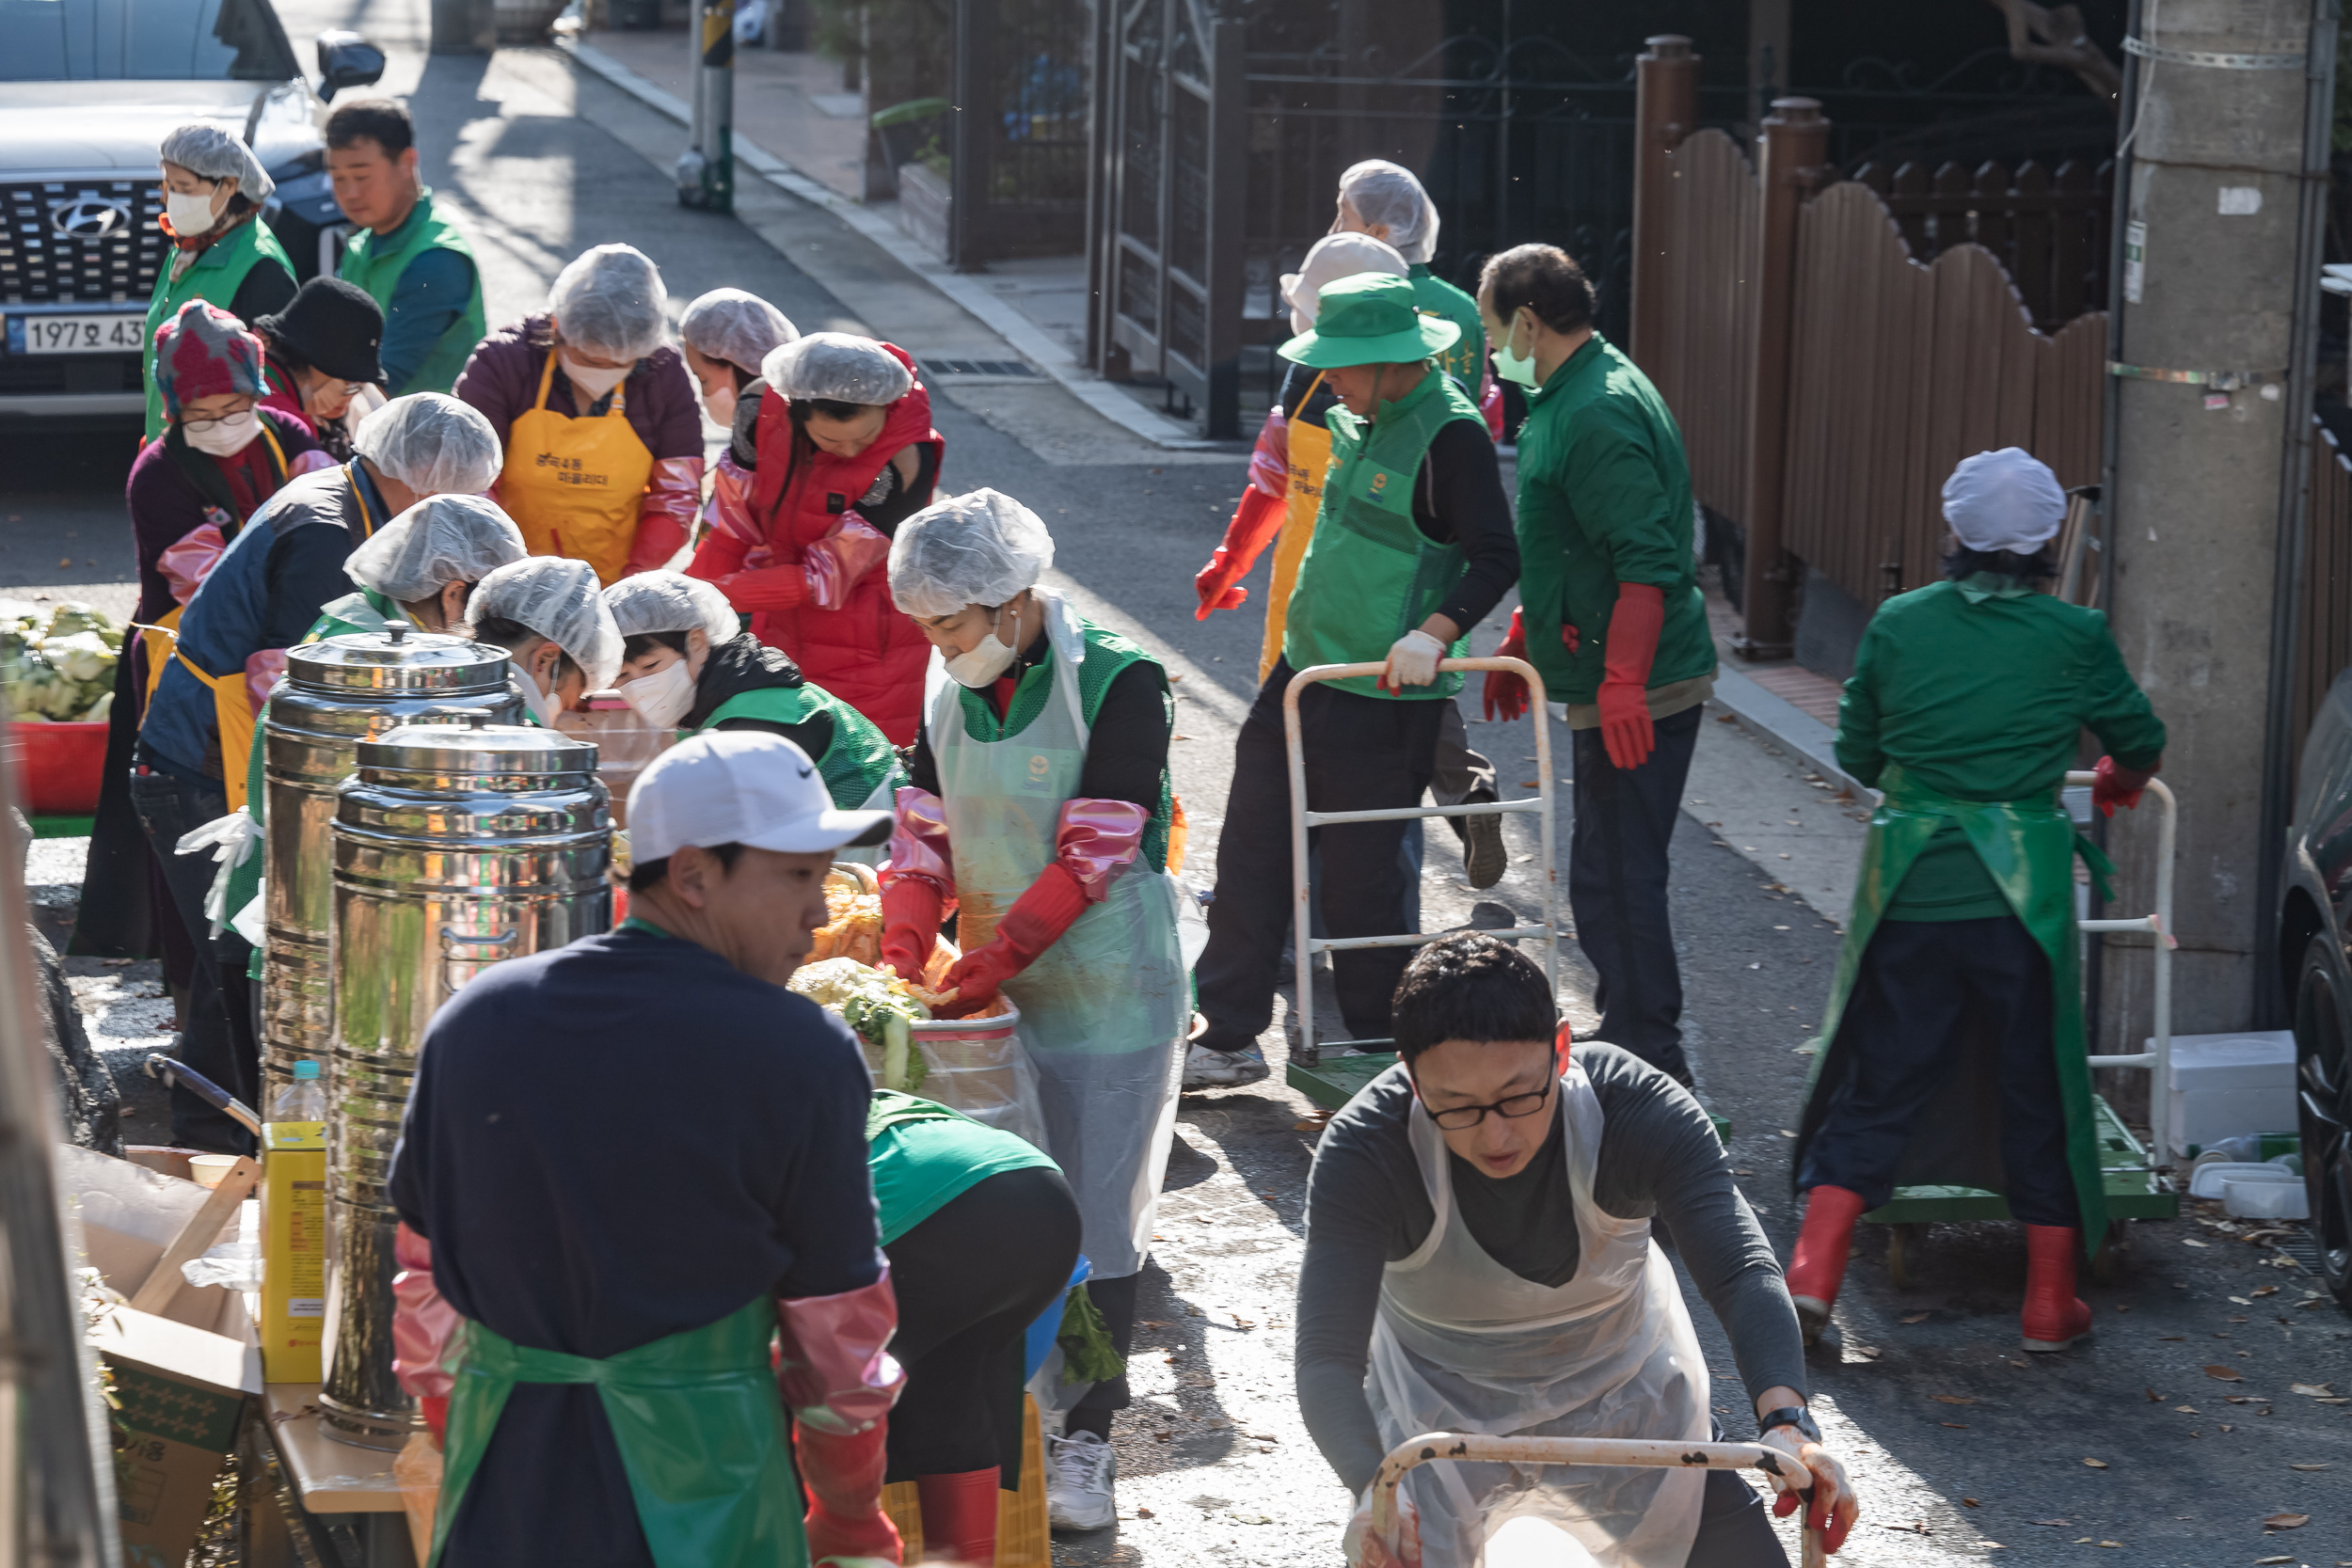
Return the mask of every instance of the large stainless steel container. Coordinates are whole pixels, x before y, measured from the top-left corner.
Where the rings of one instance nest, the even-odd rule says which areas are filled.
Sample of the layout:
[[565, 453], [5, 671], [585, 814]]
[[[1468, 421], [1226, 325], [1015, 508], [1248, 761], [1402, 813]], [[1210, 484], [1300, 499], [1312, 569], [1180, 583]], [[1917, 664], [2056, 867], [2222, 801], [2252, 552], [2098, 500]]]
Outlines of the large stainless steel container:
[[328, 1369], [321, 1401], [327, 1431], [348, 1442], [397, 1449], [417, 1426], [414, 1403], [392, 1372], [393, 1214], [386, 1195], [391, 1162], [425, 1029], [442, 1003], [485, 968], [609, 928], [610, 796], [597, 776], [597, 749], [550, 729], [469, 722], [410, 724], [357, 746], [357, 772], [338, 788], [332, 827], [334, 1031], [329, 1077], [329, 1196], [336, 1258], [327, 1307]]
[[460, 638], [398, 628], [389, 632], [342, 635], [290, 649], [286, 674], [273, 690], [263, 730], [268, 876], [264, 883], [265, 939], [262, 1027], [262, 1108], [272, 1103], [301, 1058], [325, 1059], [330, 1043], [333, 1004], [328, 948], [332, 891], [328, 833], [338, 784], [354, 769], [356, 745], [405, 723], [430, 717], [477, 714], [489, 722], [516, 723], [525, 713], [510, 684], [506, 651]]

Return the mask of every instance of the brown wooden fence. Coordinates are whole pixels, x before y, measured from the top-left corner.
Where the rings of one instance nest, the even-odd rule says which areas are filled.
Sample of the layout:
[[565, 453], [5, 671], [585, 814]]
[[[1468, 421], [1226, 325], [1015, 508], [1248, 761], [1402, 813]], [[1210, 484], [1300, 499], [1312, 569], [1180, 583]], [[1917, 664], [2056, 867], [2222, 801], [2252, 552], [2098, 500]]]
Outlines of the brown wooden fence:
[[1961, 457], [1995, 447], [2018, 445], [2043, 458], [2069, 487], [2096, 482], [2100, 459], [2106, 316], [2086, 307], [2103, 302], [2105, 172], [2081, 166], [1872, 170], [1844, 181], [1824, 166], [1829, 128], [1812, 100], [1778, 100], [1756, 166], [1720, 132], [1689, 133], [1697, 64], [1685, 40], [1658, 39], [1641, 59], [1632, 354], [1656, 381], [1683, 429], [1699, 501], [1743, 531], [1741, 651], [1756, 658], [1785, 656], [1791, 646], [1790, 591], [1809, 565], [1865, 606], [1931, 579], [1945, 539], [1940, 485]]

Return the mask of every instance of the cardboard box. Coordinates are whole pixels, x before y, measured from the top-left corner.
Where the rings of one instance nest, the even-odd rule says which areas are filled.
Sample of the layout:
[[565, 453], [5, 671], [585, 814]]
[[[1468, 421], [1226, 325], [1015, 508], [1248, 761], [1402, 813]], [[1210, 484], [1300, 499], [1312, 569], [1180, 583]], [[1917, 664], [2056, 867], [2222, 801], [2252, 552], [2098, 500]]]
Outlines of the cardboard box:
[[[246, 1401], [262, 1389], [259, 1342], [242, 1295], [219, 1286], [181, 1288], [160, 1313], [119, 1306], [103, 1313], [90, 1340], [113, 1372], [120, 1407], [115, 1418], [118, 1504], [127, 1568], [181, 1568], [211, 1503], [214, 1484], [234, 1443]], [[135, 1295], [209, 1196], [194, 1183], [69, 1146], [58, 1150], [58, 1178], [78, 1217], [87, 1259], [121, 1295]]]
[[263, 1267], [260, 1330], [264, 1373], [270, 1383], [317, 1383], [323, 1380], [323, 1343], [327, 1260], [325, 1126], [323, 1122], [266, 1123], [261, 1202]]

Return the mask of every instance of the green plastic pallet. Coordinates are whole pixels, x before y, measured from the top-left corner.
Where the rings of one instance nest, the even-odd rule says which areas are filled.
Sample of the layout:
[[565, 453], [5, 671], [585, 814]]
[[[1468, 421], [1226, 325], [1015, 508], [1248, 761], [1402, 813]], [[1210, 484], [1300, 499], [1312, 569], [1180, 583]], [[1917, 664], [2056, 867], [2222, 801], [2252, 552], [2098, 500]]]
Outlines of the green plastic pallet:
[[[2173, 1219], [2179, 1214], [2180, 1195], [2159, 1186], [2145, 1150], [2104, 1099], [2094, 1096], [2099, 1132], [2099, 1150], [2108, 1215], [2117, 1219]], [[1863, 1215], [1867, 1224], [1911, 1225], [2003, 1220], [2011, 1217], [2004, 1196], [1989, 1191], [1960, 1186], [1915, 1186], [1899, 1188], [1890, 1202]]]
[[35, 838], [75, 837], [87, 837], [92, 833], [93, 816], [37, 816], [30, 818]]
[[[1288, 1085], [1326, 1111], [1338, 1111], [1371, 1081], [1398, 1060], [1395, 1052], [1335, 1057], [1310, 1068], [1294, 1061], [1287, 1066], [1285, 1075]], [[1727, 1119], [1708, 1113], [1720, 1141], [1727, 1143], [1732, 1128]]]

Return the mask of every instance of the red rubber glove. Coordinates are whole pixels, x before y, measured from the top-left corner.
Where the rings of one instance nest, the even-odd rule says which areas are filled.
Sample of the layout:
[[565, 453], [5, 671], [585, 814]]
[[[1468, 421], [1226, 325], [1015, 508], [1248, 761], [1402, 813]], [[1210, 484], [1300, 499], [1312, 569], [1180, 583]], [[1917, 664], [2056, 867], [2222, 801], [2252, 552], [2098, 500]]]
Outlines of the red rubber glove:
[[881, 1493], [885, 1465], [886, 1420], [879, 1420], [865, 1432], [846, 1436], [830, 1434], [796, 1422], [795, 1437], [800, 1477], [810, 1500], [804, 1522], [809, 1560], [819, 1568], [826, 1562], [859, 1558], [879, 1558], [895, 1564], [902, 1560], [902, 1544], [897, 1529], [881, 1505]]
[[993, 1002], [1003, 982], [1018, 974], [1064, 934], [1091, 903], [1083, 883], [1058, 862], [1049, 865], [1006, 913], [992, 942], [963, 956], [946, 974], [941, 989], [956, 992], [948, 1016], [968, 1016]]
[[1284, 521], [1286, 502], [1250, 484], [1244, 489], [1221, 544], [1195, 578], [1200, 604], [1195, 619], [1204, 621], [1214, 610], [1238, 608], [1248, 599], [1248, 590], [1238, 586], [1239, 579], [1248, 574]]
[[[1483, 707], [1486, 721], [1515, 721], [1528, 711], [1530, 692], [1524, 677], [1513, 672], [1492, 671], [1486, 673], [1483, 689]], [[1505, 637], [1494, 651], [1493, 657], [1524, 657], [1526, 652], [1521, 608], [1515, 607]]]
[[883, 931], [879, 951], [883, 964], [910, 983], [919, 983], [933, 950], [945, 912], [945, 896], [936, 883], [925, 877], [906, 876], [892, 881], [882, 891], [881, 899]]
[[2128, 810], [2136, 808], [2146, 786], [2162, 765], [2143, 770], [2125, 768], [2115, 763], [2111, 756], [2103, 755], [2095, 766], [2091, 800], [2106, 816], [2111, 819], [2117, 807]]
[[772, 610], [797, 609], [810, 597], [806, 575], [798, 564], [741, 569], [715, 579], [715, 584], [738, 610]]
[[1663, 620], [1662, 590], [1654, 585], [1622, 581], [1607, 637], [1605, 674], [1597, 693], [1604, 744], [1613, 766], [1628, 771], [1644, 764], [1655, 749], [1654, 728], [1647, 705], [1646, 689]]

